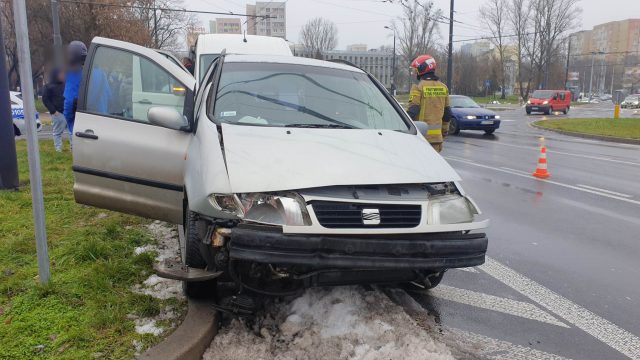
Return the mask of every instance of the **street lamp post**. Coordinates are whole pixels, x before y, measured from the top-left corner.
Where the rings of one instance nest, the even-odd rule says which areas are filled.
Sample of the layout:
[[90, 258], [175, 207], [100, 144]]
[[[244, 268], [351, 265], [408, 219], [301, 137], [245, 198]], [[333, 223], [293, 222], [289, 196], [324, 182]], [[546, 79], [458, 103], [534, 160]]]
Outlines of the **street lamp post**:
[[384, 26], [384, 28], [388, 29], [393, 31], [393, 48], [392, 67], [392, 92], [395, 97], [396, 95], [396, 32], [395, 27]]

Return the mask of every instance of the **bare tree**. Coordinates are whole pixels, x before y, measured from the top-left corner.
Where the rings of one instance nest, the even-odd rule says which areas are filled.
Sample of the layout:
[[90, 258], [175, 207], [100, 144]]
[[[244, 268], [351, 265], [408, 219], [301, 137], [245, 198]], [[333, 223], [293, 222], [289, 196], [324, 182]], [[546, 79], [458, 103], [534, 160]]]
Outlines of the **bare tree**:
[[[436, 49], [434, 42], [438, 35], [438, 29], [437, 25], [439, 20], [442, 16], [442, 11], [434, 7], [433, 1], [409, 0], [400, 2], [403, 6], [403, 16], [395, 21], [393, 25], [398, 33], [399, 52], [402, 60], [407, 64], [420, 55], [428, 52], [432, 52]], [[408, 69], [408, 65], [400, 68]]]
[[506, 41], [505, 34], [507, 27], [507, 21], [508, 11], [506, 7], [506, 0], [488, 0], [480, 9], [480, 16], [486, 23], [492, 35], [490, 39], [491, 43], [495, 46], [500, 67], [499, 70], [498, 76], [501, 86], [501, 98], [506, 99], [506, 78], [505, 55]]
[[303, 45], [309, 52], [310, 50], [315, 58], [321, 58], [324, 51], [333, 50], [337, 45], [337, 33], [338, 33], [336, 25], [331, 21], [321, 17], [310, 19], [303, 27], [300, 34], [300, 38]]
[[527, 4], [527, 0], [510, 0], [507, 7], [508, 11], [509, 27], [511, 31], [514, 35], [516, 52], [517, 80], [521, 99], [527, 99], [528, 97], [531, 85], [531, 79], [530, 75], [525, 87], [524, 77], [525, 73], [524, 68], [526, 47], [528, 38], [529, 24], [529, 13], [530, 9]]
[[170, 50], [175, 50], [180, 47], [182, 38], [186, 35], [187, 29], [194, 28], [198, 21], [194, 14], [180, 11], [172, 11], [163, 9], [184, 9], [182, 0], [135, 0], [133, 4], [144, 8], [133, 9], [136, 18], [144, 23], [149, 34], [146, 46]]
[[577, 5], [579, 0], [530, 0], [530, 17], [532, 22], [527, 49], [536, 77], [536, 83], [538, 87], [543, 86], [547, 86], [548, 82], [551, 64], [554, 57], [558, 57], [564, 38], [569, 31], [575, 28], [578, 24], [579, 15], [581, 10]]

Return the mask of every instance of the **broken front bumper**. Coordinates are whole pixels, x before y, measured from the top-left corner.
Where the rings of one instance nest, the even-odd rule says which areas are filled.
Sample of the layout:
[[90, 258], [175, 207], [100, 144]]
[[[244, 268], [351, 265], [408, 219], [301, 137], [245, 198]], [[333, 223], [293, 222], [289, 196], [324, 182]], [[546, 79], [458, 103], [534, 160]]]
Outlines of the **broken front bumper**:
[[242, 225], [233, 229], [229, 246], [229, 254], [232, 259], [282, 265], [299, 265], [317, 268], [368, 269], [441, 269], [476, 266], [484, 263], [488, 240], [485, 233], [430, 233], [335, 235], [285, 234], [278, 228], [263, 226], [250, 226]]

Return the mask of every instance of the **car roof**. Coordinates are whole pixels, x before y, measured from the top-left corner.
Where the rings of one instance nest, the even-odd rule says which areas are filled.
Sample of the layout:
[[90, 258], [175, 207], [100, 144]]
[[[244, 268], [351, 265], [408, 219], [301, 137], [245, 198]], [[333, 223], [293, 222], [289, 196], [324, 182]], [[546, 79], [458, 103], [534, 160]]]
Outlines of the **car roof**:
[[363, 73], [365, 72], [354, 66], [347, 65], [342, 63], [333, 62], [301, 57], [272, 55], [253, 55], [229, 54], [225, 56], [225, 63], [255, 62], [260, 63], [275, 63], [297, 65], [312, 66], [337, 69]]
[[254, 35], [248, 35], [244, 36], [240, 34], [200, 34], [197, 39], [196, 51], [199, 55], [206, 54], [219, 54], [224, 48], [229, 53], [258, 54], [268, 54], [287, 55], [292, 56], [291, 50], [285, 40], [277, 37]]

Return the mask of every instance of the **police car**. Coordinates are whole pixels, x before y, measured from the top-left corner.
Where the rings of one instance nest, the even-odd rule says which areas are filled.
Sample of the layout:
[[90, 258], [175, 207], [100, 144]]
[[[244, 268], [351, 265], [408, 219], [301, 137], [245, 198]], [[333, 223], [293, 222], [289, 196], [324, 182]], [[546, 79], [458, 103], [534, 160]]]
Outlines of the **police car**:
[[[10, 97], [12, 113], [12, 117], [14, 126], [14, 130], [15, 136], [19, 136], [26, 133], [26, 125], [24, 115], [24, 110], [22, 96], [21, 92], [10, 92]], [[36, 123], [37, 129], [39, 132], [42, 128], [38, 113], [36, 111]]]

